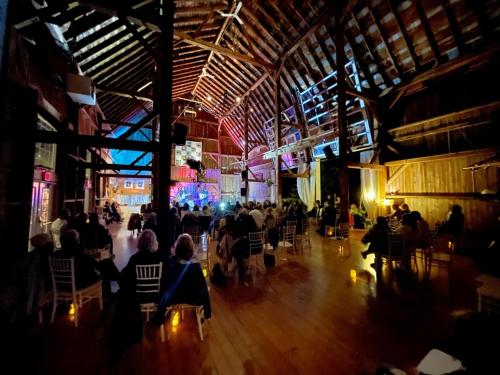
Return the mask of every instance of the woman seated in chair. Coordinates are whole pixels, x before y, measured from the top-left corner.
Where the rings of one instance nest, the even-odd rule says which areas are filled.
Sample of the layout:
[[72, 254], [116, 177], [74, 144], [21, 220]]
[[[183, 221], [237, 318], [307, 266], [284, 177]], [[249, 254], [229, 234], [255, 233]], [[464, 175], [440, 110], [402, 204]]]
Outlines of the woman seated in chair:
[[228, 268], [231, 258], [231, 250], [234, 244], [238, 240], [237, 233], [237, 227], [233, 216], [227, 216], [225, 222], [224, 226], [220, 229], [219, 235], [220, 239], [217, 245], [217, 254], [221, 259], [221, 267], [224, 273], [228, 273]]
[[211, 318], [211, 307], [207, 284], [200, 264], [193, 258], [194, 250], [194, 244], [190, 234], [183, 234], [178, 237], [175, 246], [175, 255], [168, 260], [165, 269], [165, 283], [156, 314], [153, 322], [161, 324], [164, 319], [166, 310], [168, 306], [180, 304], [186, 304], [198, 306], [203, 306], [205, 319]]
[[105, 259], [98, 262], [92, 256], [85, 254], [80, 243], [79, 233], [75, 230], [67, 230], [61, 238], [62, 249], [55, 256], [59, 258], [74, 258], [75, 276], [76, 289], [86, 288], [102, 278], [103, 282], [102, 288], [104, 296], [111, 296], [111, 280], [118, 280], [119, 272], [115, 265], [111, 259]]
[[77, 289], [82, 289], [91, 285], [100, 279], [100, 276], [98, 272], [98, 263], [94, 258], [84, 253], [84, 252], [80, 243], [80, 237], [78, 231], [71, 229], [63, 233], [61, 237], [61, 250], [55, 254], [55, 258], [73, 258], [74, 260], [75, 283]]
[[111, 245], [110, 250], [112, 254], [112, 238], [108, 230], [104, 226], [99, 223], [99, 219], [97, 213], [89, 213], [89, 222], [84, 225], [82, 240], [82, 244], [85, 249], [101, 249], [107, 246], [107, 245]]
[[128, 346], [140, 341], [142, 339], [143, 329], [142, 315], [140, 305], [141, 303], [158, 302], [158, 295], [151, 296], [145, 295], [138, 296], [136, 292], [136, 265], [157, 264], [161, 262], [158, 250], [158, 245], [157, 238], [153, 230], [147, 229], [140, 234], [137, 245], [138, 251], [130, 257], [129, 262], [122, 271], [119, 278], [119, 283], [120, 287], [117, 297], [111, 330], [111, 344], [114, 355], [121, 354]]
[[[374, 253], [377, 254], [383, 254], [387, 252], [388, 248], [388, 237], [390, 230], [387, 221], [385, 217], [379, 216], [377, 220], [376, 224], [365, 234], [361, 240], [361, 242], [365, 244], [369, 244], [369, 248], [361, 253], [364, 259], [370, 254]], [[378, 262], [376, 262], [371, 265], [374, 265]]]

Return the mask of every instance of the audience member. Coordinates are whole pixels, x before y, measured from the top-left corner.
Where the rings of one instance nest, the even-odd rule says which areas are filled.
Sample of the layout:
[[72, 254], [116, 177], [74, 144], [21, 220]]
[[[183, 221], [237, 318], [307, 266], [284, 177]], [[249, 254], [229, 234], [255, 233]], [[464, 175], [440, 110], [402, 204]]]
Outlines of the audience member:
[[59, 214], [56, 220], [53, 221], [50, 227], [50, 230], [54, 244], [54, 250], [61, 250], [61, 244], [60, 237], [61, 239], [61, 234], [65, 231], [68, 224], [69, 215], [69, 211], [63, 208]]
[[121, 273], [119, 279], [119, 288], [111, 330], [111, 344], [114, 357], [119, 355], [129, 346], [142, 340], [143, 324], [140, 304], [150, 302], [157, 303], [159, 299], [159, 295], [154, 295], [140, 294], [136, 293], [136, 265], [147, 265], [160, 263], [160, 256], [158, 252], [158, 242], [155, 234], [151, 229], [146, 229], [139, 235], [137, 246], [137, 252], [130, 257], [129, 261]]
[[200, 264], [193, 258], [194, 250], [194, 244], [190, 234], [181, 234], [178, 238], [175, 245], [175, 255], [166, 263], [165, 278], [165, 287], [158, 305], [158, 308], [153, 321], [160, 324], [164, 321], [166, 308], [169, 306], [179, 304], [187, 304], [199, 306], [203, 306], [205, 319], [211, 318], [211, 307], [207, 284]]

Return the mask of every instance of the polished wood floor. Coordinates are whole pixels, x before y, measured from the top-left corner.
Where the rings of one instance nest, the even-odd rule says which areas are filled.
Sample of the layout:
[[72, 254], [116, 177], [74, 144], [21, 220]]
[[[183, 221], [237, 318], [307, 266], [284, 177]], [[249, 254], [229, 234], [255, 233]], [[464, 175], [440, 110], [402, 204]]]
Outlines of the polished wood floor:
[[[80, 328], [75, 329], [68, 314], [61, 311], [53, 325], [33, 323], [23, 330], [18, 329], [10, 349], [21, 355], [22, 360], [7, 366], [7, 373], [54, 374], [332, 374], [373, 374], [377, 366], [384, 362], [407, 368], [415, 366], [428, 351], [449, 334], [453, 314], [459, 310], [475, 308], [475, 279], [477, 272], [469, 259], [458, 256], [450, 275], [446, 270], [434, 271], [428, 281], [423, 280], [422, 270], [413, 278], [402, 278], [385, 268], [381, 281], [377, 279], [370, 265], [372, 259], [363, 260], [360, 254], [362, 232], [353, 230], [350, 242], [351, 254], [347, 251], [348, 244], [320, 237], [312, 230], [312, 247], [269, 270], [264, 276], [254, 275], [247, 284], [232, 283], [224, 288], [210, 287], [213, 313], [204, 342], [199, 340], [194, 319], [188, 318], [173, 332], [171, 341], [162, 345], [157, 331], [148, 327], [143, 342], [131, 348], [116, 365], [110, 366], [106, 338], [113, 311], [112, 303], [107, 304], [101, 314], [96, 303], [83, 309]], [[115, 224], [113, 228], [118, 268], [123, 267], [136, 245], [125, 228]], [[339, 246], [344, 246], [344, 254], [339, 253]]]

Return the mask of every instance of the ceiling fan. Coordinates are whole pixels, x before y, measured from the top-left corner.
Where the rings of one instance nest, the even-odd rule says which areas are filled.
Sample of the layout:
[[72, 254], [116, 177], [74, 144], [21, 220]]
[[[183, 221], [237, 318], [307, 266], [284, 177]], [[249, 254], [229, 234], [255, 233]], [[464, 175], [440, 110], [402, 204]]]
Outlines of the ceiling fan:
[[228, 17], [235, 18], [242, 26], [244, 23], [238, 14], [241, 9], [243, 4], [242, 1], [239, 1], [233, 13], [225, 13], [219, 10], [218, 13], [223, 17]]
[[200, 73], [199, 78], [208, 77], [206, 78], [214, 79], [215, 77], [207, 72], [207, 68], [203, 66], [201, 74]]

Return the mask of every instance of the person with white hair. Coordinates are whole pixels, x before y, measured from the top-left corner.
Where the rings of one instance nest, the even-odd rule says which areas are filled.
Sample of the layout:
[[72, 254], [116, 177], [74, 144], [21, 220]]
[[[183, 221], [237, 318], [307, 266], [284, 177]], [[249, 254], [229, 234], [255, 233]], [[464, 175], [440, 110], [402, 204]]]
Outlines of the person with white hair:
[[211, 318], [211, 307], [207, 284], [200, 264], [194, 257], [194, 242], [189, 234], [184, 233], [179, 236], [175, 245], [175, 254], [166, 264], [166, 278], [164, 291], [158, 305], [158, 309], [153, 320], [154, 323], [159, 325], [164, 322], [166, 307], [178, 304], [189, 304], [198, 306], [202, 305], [205, 319]]
[[136, 292], [136, 265], [153, 264], [157, 264], [161, 262], [160, 256], [158, 250], [158, 244], [156, 235], [151, 229], [146, 229], [139, 236], [137, 245], [138, 251], [131, 256], [128, 263], [121, 273], [119, 281], [120, 288], [117, 297], [111, 331], [111, 342], [113, 355], [118, 355], [124, 352], [127, 347], [142, 340], [143, 330], [142, 314], [140, 308], [140, 303], [158, 302], [158, 295], [138, 295]]

